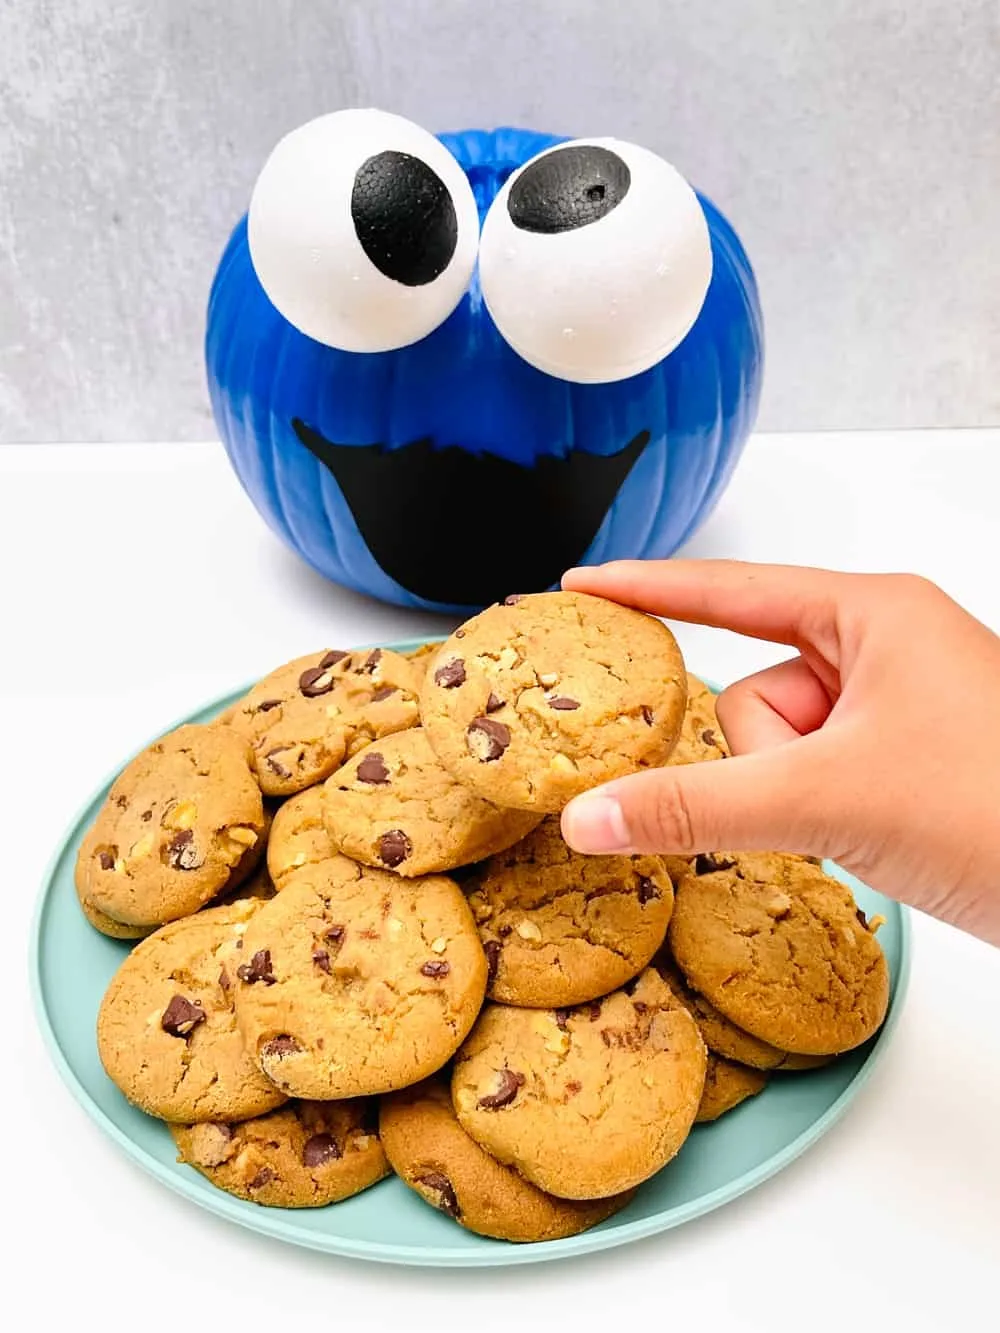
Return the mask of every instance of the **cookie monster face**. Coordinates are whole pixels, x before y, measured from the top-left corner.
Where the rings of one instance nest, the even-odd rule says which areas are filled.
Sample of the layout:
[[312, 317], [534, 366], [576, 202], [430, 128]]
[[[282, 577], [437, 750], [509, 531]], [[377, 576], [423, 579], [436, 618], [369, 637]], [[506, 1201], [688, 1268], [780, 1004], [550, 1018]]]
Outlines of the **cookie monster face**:
[[281, 141], [260, 175], [248, 213], [233, 234], [213, 284], [206, 349], [213, 410], [234, 469], [265, 519], [313, 566], [337, 581], [401, 603], [467, 610], [506, 594], [550, 586], [569, 565], [617, 555], [669, 554], [710, 509], [730, 472], [754, 417], [760, 380], [760, 323], [753, 277], [738, 241], [722, 217], [656, 154], [617, 140], [564, 141], [516, 130], [434, 137], [399, 117], [369, 110], [322, 116]]

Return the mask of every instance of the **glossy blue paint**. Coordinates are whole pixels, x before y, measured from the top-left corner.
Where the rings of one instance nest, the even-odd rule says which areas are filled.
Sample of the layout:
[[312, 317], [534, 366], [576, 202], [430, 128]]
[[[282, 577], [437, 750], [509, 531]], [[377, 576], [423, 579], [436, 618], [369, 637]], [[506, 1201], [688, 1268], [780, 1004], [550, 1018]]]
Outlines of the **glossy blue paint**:
[[[702, 311], [686, 339], [657, 367], [622, 382], [585, 385], [567, 383], [532, 368], [505, 343], [487, 312], [476, 275], [459, 306], [442, 326], [413, 346], [387, 353], [360, 354], [337, 351], [302, 335], [273, 308], [256, 277], [249, 255], [245, 217], [237, 224], [222, 258], [211, 290], [205, 351], [212, 408], [225, 449], [245, 490], [270, 527], [310, 565], [328, 578], [389, 602], [461, 612], [471, 608], [424, 599], [384, 572], [373, 557], [333, 474], [301, 443], [291, 424], [297, 417], [338, 445], [379, 446], [390, 452], [427, 438], [435, 451], [454, 448], [531, 468], [546, 457], [565, 459], [572, 453], [616, 455], [643, 431], [650, 439], [615, 496], [588, 547], [570, 555], [568, 563], [594, 563], [621, 557], [666, 557], [688, 538], [710, 513], [732, 473], [756, 416], [763, 368], [762, 326], [756, 285], [748, 258], [730, 224], [708, 200], [699, 195], [710, 229], [715, 269]], [[512, 170], [560, 139], [514, 129], [440, 136], [465, 169], [482, 217]], [[483, 545], [517, 541], [517, 514], [490, 515], [488, 494], [450, 497], [483, 510]], [[417, 517], [426, 499], [417, 488], [405, 501]], [[455, 558], [474, 568], [478, 553], [466, 545]], [[572, 488], [551, 503], [573, 506]], [[477, 606], [496, 595], [485, 588]]]

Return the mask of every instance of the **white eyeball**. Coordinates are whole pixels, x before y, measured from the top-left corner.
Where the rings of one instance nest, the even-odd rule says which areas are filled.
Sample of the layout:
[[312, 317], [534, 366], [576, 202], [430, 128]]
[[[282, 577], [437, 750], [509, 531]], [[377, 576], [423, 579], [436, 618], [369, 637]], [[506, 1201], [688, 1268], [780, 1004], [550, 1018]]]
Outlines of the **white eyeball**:
[[382, 352], [415, 343], [439, 326], [458, 305], [475, 268], [480, 224], [472, 190], [458, 162], [434, 136], [406, 119], [382, 111], [354, 109], [324, 115], [294, 130], [278, 143], [257, 179], [249, 207], [248, 238], [252, 263], [267, 296], [282, 315], [305, 334], [332, 347], [351, 352]]
[[711, 243], [706, 219], [693, 189], [672, 166], [647, 149], [611, 138], [560, 144], [534, 158], [511, 177], [493, 203], [483, 225], [479, 259], [481, 287], [487, 307], [502, 336], [528, 363], [554, 376], [581, 384], [626, 379], [655, 365], [683, 340], [700, 313], [712, 276]]

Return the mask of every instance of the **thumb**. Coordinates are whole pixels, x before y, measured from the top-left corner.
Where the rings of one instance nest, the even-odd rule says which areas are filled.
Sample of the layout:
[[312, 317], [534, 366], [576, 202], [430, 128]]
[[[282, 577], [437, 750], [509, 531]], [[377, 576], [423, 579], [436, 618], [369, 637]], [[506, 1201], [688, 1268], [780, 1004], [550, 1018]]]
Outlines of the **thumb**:
[[686, 854], [724, 849], [745, 850], [779, 850], [814, 855], [826, 854], [834, 821], [838, 784], [818, 736], [811, 736], [766, 750], [721, 761], [666, 767], [625, 777], [578, 796], [562, 812], [562, 833], [569, 846], [582, 853], [663, 853]]

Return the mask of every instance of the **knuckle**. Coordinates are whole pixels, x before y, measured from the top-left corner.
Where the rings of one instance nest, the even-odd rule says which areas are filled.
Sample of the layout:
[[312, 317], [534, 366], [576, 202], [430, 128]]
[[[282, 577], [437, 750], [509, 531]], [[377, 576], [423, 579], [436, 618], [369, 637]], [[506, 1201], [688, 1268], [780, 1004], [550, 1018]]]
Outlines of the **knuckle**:
[[941, 589], [931, 580], [921, 575], [913, 573], [898, 573], [884, 576], [889, 591], [895, 596], [905, 599], [909, 603], [921, 603], [941, 597]]
[[694, 825], [690, 803], [682, 785], [676, 781], [661, 781], [652, 786], [649, 797], [635, 813], [634, 839], [640, 846], [677, 852], [696, 851]]

